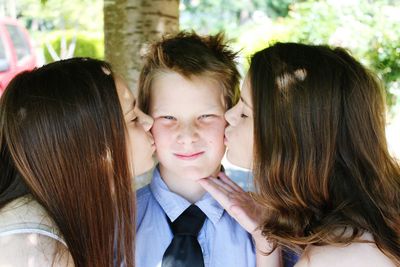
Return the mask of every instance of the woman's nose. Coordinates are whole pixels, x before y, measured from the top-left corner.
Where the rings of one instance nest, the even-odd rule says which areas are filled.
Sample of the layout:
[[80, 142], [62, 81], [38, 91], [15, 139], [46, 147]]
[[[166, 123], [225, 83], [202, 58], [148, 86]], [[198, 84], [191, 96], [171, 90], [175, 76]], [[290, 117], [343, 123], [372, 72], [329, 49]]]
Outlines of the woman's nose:
[[150, 116], [146, 114], [140, 110], [139, 111], [139, 121], [145, 131], [150, 131], [151, 127], [152, 128], [154, 121], [154, 119]]
[[235, 104], [235, 106], [226, 111], [224, 116], [226, 121], [230, 124], [228, 125], [236, 125], [237, 118], [236, 109], [237, 106]]

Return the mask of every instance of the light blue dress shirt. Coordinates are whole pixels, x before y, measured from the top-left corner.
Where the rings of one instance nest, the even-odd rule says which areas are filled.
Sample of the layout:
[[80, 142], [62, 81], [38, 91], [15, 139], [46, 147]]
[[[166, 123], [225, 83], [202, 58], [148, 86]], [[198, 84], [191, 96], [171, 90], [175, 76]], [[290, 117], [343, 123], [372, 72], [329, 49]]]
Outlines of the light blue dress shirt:
[[[170, 191], [162, 179], [157, 168], [153, 172], [153, 178], [150, 184], [142, 188], [137, 191], [137, 213], [136, 236], [136, 266], [141, 267], [160, 267], [163, 255], [172, 240], [173, 236], [166, 218], [166, 214], [172, 222], [187, 208], [192, 204], [185, 199]], [[256, 265], [255, 258], [255, 250], [251, 237], [207, 192], [199, 201], [194, 203], [206, 214], [207, 218], [199, 234], [198, 239], [203, 252], [205, 267], [253, 267]]]

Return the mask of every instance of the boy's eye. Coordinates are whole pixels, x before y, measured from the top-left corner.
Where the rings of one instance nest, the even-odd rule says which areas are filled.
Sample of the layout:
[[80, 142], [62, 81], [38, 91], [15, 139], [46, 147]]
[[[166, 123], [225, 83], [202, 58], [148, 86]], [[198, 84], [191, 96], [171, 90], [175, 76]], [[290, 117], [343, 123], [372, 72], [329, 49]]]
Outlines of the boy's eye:
[[131, 121], [134, 122], [138, 121], [138, 117], [137, 116], [133, 118], [132, 117]]
[[200, 116], [199, 115], [199, 119], [204, 119], [213, 117], [216, 115], [210, 114], [205, 114]]

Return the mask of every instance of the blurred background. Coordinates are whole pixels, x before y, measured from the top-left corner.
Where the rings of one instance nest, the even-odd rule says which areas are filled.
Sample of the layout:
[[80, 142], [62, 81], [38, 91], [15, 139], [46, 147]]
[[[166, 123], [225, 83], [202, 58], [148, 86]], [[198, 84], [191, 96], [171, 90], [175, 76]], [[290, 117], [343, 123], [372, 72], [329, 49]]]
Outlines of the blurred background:
[[[326, 44], [345, 47], [358, 59], [376, 73], [381, 79], [387, 93], [388, 115], [387, 133], [390, 149], [395, 157], [400, 158], [400, 0], [179, 0], [164, 0], [166, 7], [176, 6], [176, 26], [181, 30], [194, 30], [202, 35], [224, 31], [233, 48], [240, 51], [239, 61], [241, 72], [245, 73], [250, 55], [276, 41], [289, 41], [318, 44]], [[85, 56], [110, 60], [113, 65], [120, 65], [122, 60], [116, 61], [111, 55], [119, 49], [112, 49], [112, 44], [107, 46], [107, 18], [107, 7], [118, 4], [118, 0], [0, 0], [0, 94], [10, 78], [17, 72], [34, 65], [39, 66], [48, 62], [74, 56]], [[132, 5], [123, 7], [125, 14], [112, 20], [129, 20], [128, 11], [136, 8], [136, 4], [151, 10], [153, 3], [159, 5], [162, 1], [127, 0]], [[135, 89], [135, 78], [129, 80], [131, 88]], [[135, 29], [137, 25], [131, 21], [127, 28]], [[156, 11], [154, 17], [161, 16], [162, 12]]]

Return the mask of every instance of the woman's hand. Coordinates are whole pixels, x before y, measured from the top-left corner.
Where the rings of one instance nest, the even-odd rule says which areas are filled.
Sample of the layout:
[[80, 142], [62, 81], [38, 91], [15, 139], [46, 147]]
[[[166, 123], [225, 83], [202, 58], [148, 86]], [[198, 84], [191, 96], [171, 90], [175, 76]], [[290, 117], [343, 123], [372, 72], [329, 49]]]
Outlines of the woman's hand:
[[281, 266], [281, 260], [280, 249], [276, 249], [271, 255], [265, 256], [264, 252], [270, 252], [272, 248], [271, 245], [264, 236], [262, 236], [259, 226], [262, 222], [263, 214], [263, 210], [261, 206], [255, 202], [249, 193], [245, 191], [222, 172], [219, 172], [218, 178], [210, 177], [199, 180], [199, 184], [214, 197], [229, 214], [247, 231], [251, 234], [255, 243], [256, 250], [257, 266], [268, 266], [270, 267]]
[[256, 230], [261, 222], [260, 220], [262, 211], [261, 207], [254, 201], [248, 192], [246, 192], [229, 178], [223, 172], [219, 172], [218, 178], [210, 177], [199, 180], [199, 184], [214, 197], [233, 218], [247, 231], [251, 234]]

